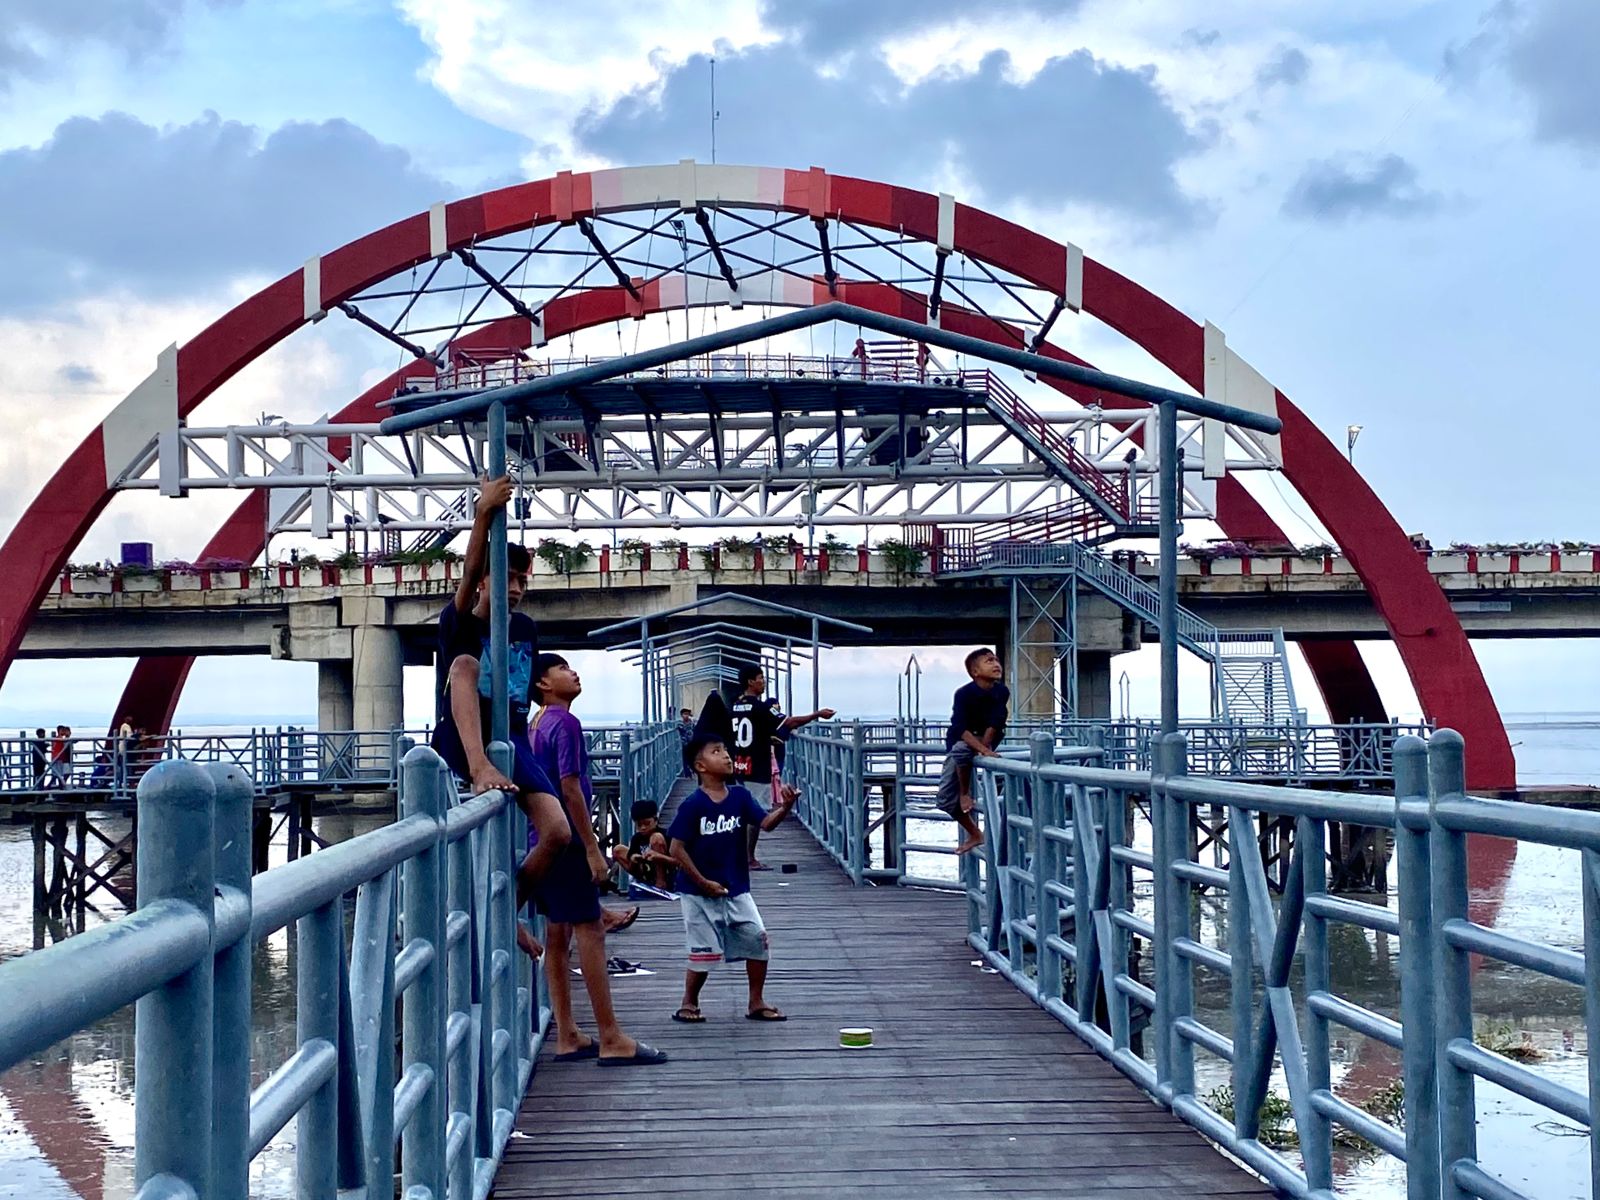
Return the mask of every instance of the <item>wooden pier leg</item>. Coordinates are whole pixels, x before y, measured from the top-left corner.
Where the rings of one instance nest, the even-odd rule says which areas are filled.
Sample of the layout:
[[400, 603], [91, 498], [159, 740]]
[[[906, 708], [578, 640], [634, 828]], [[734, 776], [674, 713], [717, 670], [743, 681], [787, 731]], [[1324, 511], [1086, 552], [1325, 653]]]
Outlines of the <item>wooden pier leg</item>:
[[34, 949], [42, 947], [42, 920], [48, 901], [46, 881], [46, 826], [44, 817], [34, 815], [31, 822], [33, 857], [33, 910], [35, 930]]
[[310, 854], [314, 848], [313, 833], [313, 800], [309, 795], [295, 800], [300, 809], [298, 825], [301, 842], [300, 854], [304, 856]]
[[64, 915], [68, 891], [67, 868], [67, 841], [66, 818], [58, 815], [51, 823], [50, 836], [52, 848], [52, 867], [49, 904], [51, 915], [58, 917]]
[[287, 857], [290, 862], [297, 860], [300, 854], [300, 811], [298, 802], [291, 796], [287, 801], [286, 807], [287, 827]]
[[263, 809], [256, 809], [253, 813], [252, 838], [252, 874], [260, 874], [269, 869], [269, 856], [273, 814], [270, 806]]
[[75, 856], [74, 883], [72, 899], [74, 925], [77, 932], [83, 932], [86, 922], [88, 814], [80, 811], [75, 822]]

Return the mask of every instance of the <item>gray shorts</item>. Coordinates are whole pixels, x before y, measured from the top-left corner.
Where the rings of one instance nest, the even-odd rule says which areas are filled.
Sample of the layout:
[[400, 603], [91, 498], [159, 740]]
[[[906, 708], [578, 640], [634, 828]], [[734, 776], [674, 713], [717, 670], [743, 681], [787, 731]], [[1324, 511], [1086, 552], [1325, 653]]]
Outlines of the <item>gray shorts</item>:
[[964, 741], [958, 743], [948, 751], [944, 761], [936, 794], [936, 804], [939, 809], [954, 817], [960, 813], [961, 790], [958, 769], [964, 766], [969, 771], [969, 790], [971, 786], [971, 769], [976, 753]]
[[768, 960], [770, 940], [751, 893], [715, 898], [685, 893], [681, 897], [690, 970], [704, 972], [721, 961]]

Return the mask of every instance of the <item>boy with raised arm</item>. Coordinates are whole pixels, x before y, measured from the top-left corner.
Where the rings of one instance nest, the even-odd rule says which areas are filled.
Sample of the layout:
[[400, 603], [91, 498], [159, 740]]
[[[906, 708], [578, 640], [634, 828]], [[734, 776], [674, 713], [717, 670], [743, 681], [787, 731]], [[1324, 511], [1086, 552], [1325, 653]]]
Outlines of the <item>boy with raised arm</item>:
[[[436, 667], [436, 722], [431, 744], [457, 776], [469, 781], [473, 793], [499, 789], [514, 792], [538, 839], [517, 872], [517, 908], [521, 909], [556, 857], [569, 845], [572, 836], [553, 785], [535, 761], [526, 736], [531, 691], [531, 673], [538, 642], [537, 626], [529, 616], [515, 611], [525, 590], [531, 558], [521, 545], [508, 544], [508, 685], [512, 758], [510, 779], [489, 760], [491, 704], [490, 597], [488, 582], [488, 535], [495, 513], [507, 506], [513, 490], [509, 476], [481, 480], [461, 581], [452, 600], [440, 613]], [[538, 942], [518, 922], [518, 944], [533, 957], [539, 954]]]
[[[592, 817], [593, 793], [584, 730], [570, 706], [582, 691], [581, 679], [562, 656], [544, 652], [533, 661], [532, 676], [536, 695], [542, 705], [532, 722], [528, 739], [537, 763], [547, 776], [558, 780], [571, 837], [533, 888], [535, 906], [547, 919], [544, 965], [556, 1033], [555, 1062], [597, 1058], [600, 1066], [654, 1065], [666, 1061], [668, 1055], [624, 1034], [615, 1016], [606, 968], [605, 935], [597, 885], [610, 873], [594, 832]], [[598, 1041], [581, 1032], [572, 1013], [569, 955], [575, 940], [584, 983], [596, 1021]]]
[[750, 891], [746, 828], [774, 829], [790, 814], [793, 799], [782, 799], [769, 813], [744, 786], [730, 782], [734, 773], [733, 759], [720, 736], [702, 731], [691, 742], [686, 753], [701, 785], [680, 803], [668, 833], [671, 854], [679, 868], [677, 881], [685, 925], [688, 959], [683, 1000], [673, 1019], [685, 1023], [704, 1023], [698, 1001], [711, 967], [721, 961], [745, 961], [749, 992], [746, 1018], [761, 1021], [784, 1021], [786, 1016], [764, 997], [770, 939]]
[[971, 792], [972, 765], [976, 756], [999, 756], [994, 748], [1002, 738], [1008, 714], [1009, 691], [1001, 681], [1004, 671], [997, 656], [985, 647], [969, 652], [964, 662], [971, 680], [954, 693], [952, 717], [945, 739], [947, 751], [936, 795], [936, 806], [955, 819], [967, 836], [957, 847], [957, 854], [964, 854], [984, 844], [984, 836], [971, 812], [975, 804]]

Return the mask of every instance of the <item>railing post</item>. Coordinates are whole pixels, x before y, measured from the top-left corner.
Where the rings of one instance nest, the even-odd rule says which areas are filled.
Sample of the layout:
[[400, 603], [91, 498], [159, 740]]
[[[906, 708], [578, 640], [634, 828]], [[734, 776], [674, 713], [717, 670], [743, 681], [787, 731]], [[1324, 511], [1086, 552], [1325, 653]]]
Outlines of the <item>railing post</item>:
[[1060, 936], [1060, 902], [1056, 894], [1045, 886], [1049, 882], [1060, 882], [1062, 874], [1058, 842], [1047, 835], [1047, 831], [1062, 824], [1059, 786], [1040, 777], [1038, 768], [1054, 764], [1054, 736], [1041, 730], [1030, 735], [1030, 761], [1034, 769], [1029, 782], [1032, 795], [1033, 849], [1032, 864], [1036, 913], [1035, 930], [1035, 958], [1040, 1002], [1062, 1000], [1062, 973], [1059, 953], [1048, 945], [1048, 939]]
[[1452, 1040], [1473, 1041], [1469, 953], [1453, 948], [1442, 931], [1448, 922], [1468, 920], [1468, 887], [1466, 834], [1444, 827], [1435, 812], [1439, 801], [1459, 797], [1464, 791], [1464, 742], [1454, 730], [1439, 730], [1431, 739], [1428, 749], [1430, 811], [1431, 905], [1434, 1005], [1435, 1068], [1438, 1086], [1440, 1195], [1446, 1200], [1464, 1200], [1468, 1194], [1453, 1181], [1453, 1164], [1477, 1159], [1474, 1075], [1450, 1061], [1449, 1050]]
[[[190, 968], [137, 1001], [135, 1032], [135, 1188], [163, 1175], [189, 1185], [202, 1200], [212, 1193], [213, 1048], [212, 1044], [214, 961], [209, 950]], [[162, 901], [174, 901], [193, 908], [209, 928], [214, 928], [214, 783], [205, 768], [184, 759], [157, 763], [138, 786], [137, 892], [140, 909]]]
[[[296, 1016], [296, 1042], [302, 1051], [319, 1042], [338, 1050], [342, 923], [342, 901], [336, 898], [295, 921], [297, 957]], [[338, 1073], [336, 1069], [299, 1110], [296, 1126], [296, 1193], [305, 1200], [335, 1200], [338, 1186], [339, 1138]]]
[[865, 777], [866, 757], [866, 733], [859, 719], [853, 725], [851, 780], [845, 799], [845, 810], [842, 814], [847, 844], [844, 848], [850, 876], [857, 886], [862, 885], [864, 873], [866, 814], [867, 810]]
[[[618, 792], [618, 817], [620, 842], [625, 848], [633, 836], [632, 805], [637, 798], [634, 777], [632, 736], [630, 730], [622, 729], [619, 738], [620, 750]], [[625, 869], [619, 873], [623, 892], [625, 896], [631, 877]]]
[[[1428, 749], [1422, 739], [1410, 735], [1399, 740], [1393, 750], [1393, 771], [1397, 810], [1395, 831], [1399, 894], [1400, 1015], [1404, 1039], [1402, 1049], [1408, 1200], [1437, 1200], [1440, 1193], [1438, 1085], [1435, 1061], [1434, 929], [1432, 921]], [[1323, 1071], [1327, 1070], [1324, 1039]], [[1329, 1087], [1326, 1081], [1313, 1086]]]
[[[473, 864], [469, 834], [446, 845], [449, 900], [445, 936], [449, 943], [451, 922], [464, 923], [459, 941], [450, 945], [446, 966], [447, 1007], [446, 1027], [449, 1034], [452, 1026], [465, 1021], [469, 1033], [472, 1020], [472, 920], [474, 885]], [[453, 1164], [447, 1163], [450, 1200], [462, 1200], [472, 1195], [474, 1175], [476, 1077], [473, 1070], [473, 1042], [468, 1032], [462, 1034], [453, 1053], [449, 1053], [447, 1143], [460, 1139], [462, 1145]]]
[[[501, 1145], [502, 1122], [507, 1137], [517, 1105], [515, 1082], [521, 1048], [516, 1032], [515, 924], [516, 920], [515, 869], [522, 856], [515, 854], [512, 845], [512, 814], [515, 804], [510, 797], [487, 828], [490, 832], [490, 882], [487, 921], [489, 936], [486, 948], [485, 967], [488, 984], [488, 1033], [491, 1118], [495, 1147]], [[488, 749], [492, 760], [508, 777], [511, 769], [511, 746], [499, 741]]]
[[252, 944], [248, 923], [252, 890], [252, 827], [254, 790], [251, 779], [232, 764], [214, 763], [205, 767], [214, 789], [214, 847], [215, 895], [220, 904], [239, 908], [246, 917], [240, 938], [217, 952], [213, 967], [212, 1058], [214, 1110], [211, 1187], [217, 1200], [245, 1200], [249, 1193], [249, 1102], [252, 1082], [250, 1037], [251, 1023]]
[[[1194, 1088], [1194, 1057], [1192, 1044], [1176, 1032], [1177, 1021], [1192, 1018], [1194, 1005], [1192, 964], [1176, 951], [1176, 939], [1190, 936], [1192, 917], [1188, 884], [1173, 874], [1174, 863], [1188, 858], [1188, 803], [1162, 787], [1162, 809], [1164, 813], [1164, 850], [1161, 876], [1164, 886], [1159, 897], [1165, 900], [1166, 919], [1158, 925], [1158, 937], [1165, 937], [1165, 952], [1156, 959], [1168, 977], [1165, 986], [1157, 987], [1158, 1003], [1165, 997], [1167, 1025], [1164, 1038], [1169, 1058], [1172, 1098], [1193, 1096]], [[1160, 737], [1155, 743], [1155, 752], [1164, 756], [1163, 775], [1170, 781], [1187, 775], [1187, 738], [1177, 733]]]
[[443, 897], [444, 875], [443, 828], [445, 780], [441, 762], [433, 751], [419, 746], [403, 760], [399, 804], [401, 818], [423, 817], [438, 825], [439, 840], [403, 864], [404, 936], [408, 944], [421, 940], [432, 948], [433, 956], [403, 996], [402, 1066], [405, 1074], [427, 1072], [431, 1079], [402, 1138], [402, 1193], [421, 1186], [436, 1200], [445, 1194], [445, 1156], [443, 1086], [445, 1075], [445, 1021], [442, 977], [444, 942]]

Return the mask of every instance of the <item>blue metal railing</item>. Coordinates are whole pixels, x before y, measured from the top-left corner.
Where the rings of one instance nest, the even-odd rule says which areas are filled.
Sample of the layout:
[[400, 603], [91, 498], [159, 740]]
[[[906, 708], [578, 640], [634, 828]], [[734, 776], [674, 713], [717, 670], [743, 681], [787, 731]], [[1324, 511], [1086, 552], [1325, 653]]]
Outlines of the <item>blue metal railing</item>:
[[[1163, 1104], [1292, 1196], [1331, 1195], [1336, 1130], [1404, 1163], [1411, 1200], [1524, 1197], [1481, 1165], [1477, 1150], [1474, 1081], [1485, 1079], [1590, 1130], [1600, 1089], [1600, 1064], [1591, 1055], [1586, 1095], [1474, 1042], [1470, 955], [1480, 955], [1586, 988], [1588, 1045], [1600, 1045], [1600, 815], [1466, 797], [1460, 736], [1443, 730], [1429, 744], [1407, 737], [1395, 750], [1394, 795], [1382, 797], [1264, 786], [1188, 775], [1183, 735], [1164, 738], [1156, 772], [1053, 764], [1049, 743], [1039, 738], [1032, 760], [980, 759], [979, 779], [991, 845], [987, 861], [963, 860], [971, 944], [1000, 972]], [[1581, 851], [1585, 949], [1579, 954], [1487, 928], [1468, 919], [1467, 835], [1491, 835]], [[1328, 931], [1339, 923], [1382, 932], [1399, 941], [1398, 1019], [1336, 993], [1330, 977]], [[1329, 824], [1360, 826], [1395, 838], [1399, 910], [1329, 894], [1326, 852]], [[1335, 1092], [1330, 1045], [1341, 1026], [1398, 1051], [1405, 1109], [1398, 1126]], [[1249, 830], [1260, 815], [1293, 823], [1295, 836], [1287, 884], [1275, 908], [1257, 838], [1231, 837], [1226, 868], [1197, 862], [1189, 840], [1191, 809], [1225, 806], [1231, 830]], [[1286, 1083], [1299, 1162], [1263, 1141], [1261, 1110], [1276, 1068]], [[1227, 1065], [1231, 1109], [1196, 1089], [1196, 1049]], [[1196, 967], [1226, 1002], [1210, 1011], [1196, 1000]], [[1222, 905], [1214, 920], [1203, 927], [1194, 898], [1203, 887]], [[1149, 851], [1135, 834], [1135, 818], [1149, 804]], [[1600, 1181], [1600, 1150], [1591, 1134], [1591, 1172]]]
[[[457, 802], [444, 764], [431, 750], [417, 747], [404, 756], [397, 822], [256, 877], [250, 877], [251, 782], [235, 765], [168, 760], [151, 767], [139, 784], [139, 910], [53, 947], [0, 964], [0, 1070], [135, 1001], [135, 1180], [140, 1196], [246, 1197], [250, 1160], [291, 1120], [296, 1120], [297, 1193], [330, 1199], [338, 1188], [390, 1191], [396, 1142], [402, 1145], [401, 1188], [459, 1200], [486, 1196], [548, 1019], [526, 960], [515, 949], [514, 847], [525, 843], [525, 818], [501, 793]], [[297, 943], [296, 1051], [250, 1091], [251, 946], [292, 923]], [[344, 938], [346, 896], [356, 893], [351, 942]], [[404, 1021], [395, 1031], [395, 1002], [403, 996]], [[396, 1032], [402, 1072], [395, 1077]]]

